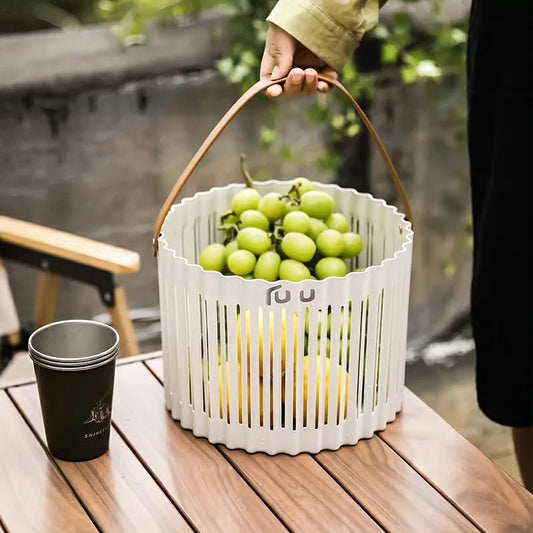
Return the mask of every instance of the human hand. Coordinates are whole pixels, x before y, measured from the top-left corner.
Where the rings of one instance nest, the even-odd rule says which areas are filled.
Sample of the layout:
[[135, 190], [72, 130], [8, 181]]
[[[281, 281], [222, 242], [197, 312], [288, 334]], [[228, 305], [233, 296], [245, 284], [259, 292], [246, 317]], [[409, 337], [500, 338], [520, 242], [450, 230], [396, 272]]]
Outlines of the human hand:
[[274, 24], [270, 24], [266, 39], [265, 47], [261, 63], [260, 72], [260, 79], [274, 80], [289, 75], [283, 86], [279, 84], [269, 87], [266, 91], [267, 95], [274, 98], [282, 94], [295, 95], [302, 93], [309, 95], [318, 92], [326, 92], [330, 89], [326, 81], [318, 80], [318, 73], [337, 79], [338, 73], [317, 56], [289, 34]]

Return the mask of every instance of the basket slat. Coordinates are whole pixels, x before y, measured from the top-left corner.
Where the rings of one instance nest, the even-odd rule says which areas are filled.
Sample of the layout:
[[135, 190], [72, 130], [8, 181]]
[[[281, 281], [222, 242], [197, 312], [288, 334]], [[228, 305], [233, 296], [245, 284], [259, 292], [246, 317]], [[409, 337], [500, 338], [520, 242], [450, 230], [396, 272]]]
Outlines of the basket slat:
[[[201, 250], [216, 238], [216, 223], [241, 185], [233, 185], [198, 194], [173, 206], [165, 222], [160, 239], [159, 272], [162, 320], [166, 405], [174, 418], [197, 435], [232, 448], [242, 448], [250, 452], [287, 453], [316, 452], [354, 443], [384, 428], [400, 411], [404, 379], [412, 240], [410, 225], [396, 209], [369, 195], [331, 185], [314, 184], [333, 196], [338, 210], [347, 216], [352, 230], [360, 232], [365, 244], [362, 254], [351, 264], [352, 268], [365, 268], [365, 272], [353, 272], [342, 278], [294, 283], [282, 281], [271, 283], [204, 271], [196, 264]], [[257, 183], [261, 193], [287, 189], [287, 182]], [[308, 374], [307, 388], [304, 387], [305, 355]], [[305, 316], [309, 324], [306, 345]], [[328, 339], [328, 312], [331, 316]]]

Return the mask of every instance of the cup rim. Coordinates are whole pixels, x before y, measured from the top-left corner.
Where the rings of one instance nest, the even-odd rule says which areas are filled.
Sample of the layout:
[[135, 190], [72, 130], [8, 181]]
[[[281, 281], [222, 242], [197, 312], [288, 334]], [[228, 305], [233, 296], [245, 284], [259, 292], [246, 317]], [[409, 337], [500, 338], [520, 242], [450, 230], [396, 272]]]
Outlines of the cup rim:
[[76, 361], [72, 362], [67, 360], [69, 362], [57, 361], [51, 361], [44, 359], [40, 357], [34, 353], [28, 352], [29, 357], [34, 361], [41, 362], [41, 363], [56, 367], [73, 367], [92, 366], [115, 355], [118, 355], [119, 349], [108, 354], [103, 355], [95, 359], [88, 361]]
[[[84, 319], [70, 319], [68, 320], [56, 321], [41, 327], [34, 331], [30, 336], [28, 340], [28, 351], [33, 360], [32, 354], [39, 359], [52, 365], [59, 364], [66, 365], [85, 364], [90, 365], [91, 362], [96, 362], [116, 351], [118, 352], [120, 339], [118, 332], [111, 326], [99, 321]], [[41, 352], [33, 347], [32, 342], [37, 334], [41, 333], [47, 329], [63, 324], [71, 323], [96, 325], [112, 331], [115, 336], [115, 341], [111, 347], [104, 351], [93, 355], [74, 358], [61, 358], [48, 355]], [[65, 363], [68, 359], [69, 363]]]
[[50, 363], [34, 357], [30, 354], [30, 358], [32, 359], [33, 363], [43, 368], [51, 370], [55, 370], [61, 372], [70, 372], [91, 370], [97, 368], [106, 364], [117, 358], [118, 352], [118, 348], [116, 351], [109, 355], [104, 358], [97, 361], [93, 364], [88, 364], [84, 366], [78, 365], [61, 365]]

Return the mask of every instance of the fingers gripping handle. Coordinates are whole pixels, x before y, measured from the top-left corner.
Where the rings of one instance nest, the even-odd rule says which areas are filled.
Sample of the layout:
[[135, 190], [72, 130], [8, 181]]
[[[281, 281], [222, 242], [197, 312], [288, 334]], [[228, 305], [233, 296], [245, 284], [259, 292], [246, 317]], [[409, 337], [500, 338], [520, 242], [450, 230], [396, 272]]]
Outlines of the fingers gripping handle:
[[[153, 245], [154, 255], [157, 256], [158, 250], [158, 240], [163, 223], [169, 210], [193, 173], [208, 151], [226, 127], [245, 106], [256, 96], [271, 86], [285, 82], [287, 77], [276, 80], [262, 80], [257, 82], [238, 99], [226, 113], [206, 138], [184, 170], [167, 198], [156, 220], [153, 236]], [[339, 81], [319, 74], [318, 78], [339, 89], [353, 105], [359, 117], [367, 128], [381, 155], [397, 189], [400, 194], [405, 210], [406, 218], [413, 224], [412, 212], [408, 199], [397, 172], [384, 146], [368, 118], [355, 100]]]

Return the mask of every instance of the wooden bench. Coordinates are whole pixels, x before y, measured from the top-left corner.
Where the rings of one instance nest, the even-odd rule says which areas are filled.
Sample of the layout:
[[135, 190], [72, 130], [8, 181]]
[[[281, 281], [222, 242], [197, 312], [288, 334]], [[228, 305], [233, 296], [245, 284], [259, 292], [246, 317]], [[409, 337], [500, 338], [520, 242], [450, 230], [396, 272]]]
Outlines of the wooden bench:
[[73, 279], [96, 287], [103, 303], [110, 311], [113, 326], [117, 329], [121, 338], [121, 355], [126, 356], [140, 353], [129, 313], [124, 289], [116, 284], [115, 276], [137, 272], [140, 267], [140, 256], [135, 252], [65, 232], [5, 216], [0, 216], [0, 258], [20, 262], [40, 270], [36, 298], [34, 317], [34, 326], [37, 328], [54, 320], [59, 281], [61, 277]]

